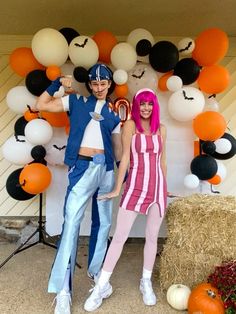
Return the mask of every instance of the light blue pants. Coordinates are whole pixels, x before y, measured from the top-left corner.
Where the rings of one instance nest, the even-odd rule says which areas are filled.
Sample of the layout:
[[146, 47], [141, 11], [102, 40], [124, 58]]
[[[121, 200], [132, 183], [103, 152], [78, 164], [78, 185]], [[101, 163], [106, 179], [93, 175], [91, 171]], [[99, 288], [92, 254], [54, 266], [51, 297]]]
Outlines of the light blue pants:
[[[85, 210], [88, 205], [90, 199], [98, 188], [98, 194], [102, 194], [110, 192], [113, 188], [114, 184], [114, 170], [106, 171], [106, 165], [102, 164], [96, 164], [91, 161], [81, 160], [77, 160], [76, 164], [69, 172], [69, 184], [65, 201], [64, 212], [64, 222], [60, 242], [50, 276], [48, 287], [48, 292], [57, 293], [62, 290], [65, 276], [68, 265], [70, 262], [71, 272], [70, 285], [72, 290], [72, 280], [76, 262], [78, 242], [78, 238], [81, 221], [83, 220]], [[90, 263], [89, 268], [89, 273], [96, 274], [100, 271], [106, 251], [110, 228], [112, 220], [112, 200], [98, 201], [98, 211], [100, 219], [100, 226], [97, 238], [97, 242], [93, 258]]]

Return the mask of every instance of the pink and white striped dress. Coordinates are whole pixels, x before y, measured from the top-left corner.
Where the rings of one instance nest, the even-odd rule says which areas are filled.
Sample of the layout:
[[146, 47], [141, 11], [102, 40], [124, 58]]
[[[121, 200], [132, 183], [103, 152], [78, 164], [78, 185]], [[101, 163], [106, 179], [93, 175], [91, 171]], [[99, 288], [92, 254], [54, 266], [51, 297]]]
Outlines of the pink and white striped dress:
[[162, 171], [160, 162], [162, 149], [162, 139], [160, 134], [148, 135], [137, 133], [135, 133], [132, 138], [131, 145], [130, 168], [124, 191], [121, 199], [120, 206], [125, 209], [134, 211], [143, 214], [147, 214], [150, 206], [154, 203], [157, 203], [160, 211], [160, 216], [162, 217], [165, 211], [167, 198], [167, 194], [166, 181]]

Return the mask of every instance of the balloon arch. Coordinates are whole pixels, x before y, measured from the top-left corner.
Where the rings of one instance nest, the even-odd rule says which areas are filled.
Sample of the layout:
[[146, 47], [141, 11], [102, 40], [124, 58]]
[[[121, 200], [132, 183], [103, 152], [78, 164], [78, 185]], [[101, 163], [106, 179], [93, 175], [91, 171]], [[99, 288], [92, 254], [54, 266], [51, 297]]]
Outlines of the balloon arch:
[[10, 65], [13, 71], [20, 76], [25, 78], [25, 86], [15, 86], [7, 94], [7, 103], [10, 109], [22, 116], [15, 122], [14, 135], [3, 144], [3, 154], [6, 159], [21, 167], [12, 173], [7, 180], [7, 191], [14, 199], [25, 200], [46, 190], [51, 181], [51, 175], [46, 163], [62, 164], [65, 145], [53, 136], [53, 128], [64, 128], [68, 133], [69, 121], [65, 113], [56, 113], [38, 112], [35, 107], [37, 97], [50, 85], [52, 80], [64, 75], [72, 75], [74, 79], [73, 90], [86, 96], [89, 92], [87, 82], [89, 68], [98, 62], [106, 63], [113, 71], [113, 81], [111, 93], [115, 99], [110, 106], [118, 112], [123, 123], [129, 118], [131, 106], [130, 100], [139, 88], [147, 87], [152, 89], [156, 92], [171, 92], [168, 102], [168, 112], [171, 117], [180, 122], [192, 121], [193, 130], [198, 139], [195, 154], [190, 166], [191, 171], [184, 179], [184, 186], [189, 189], [195, 189], [199, 184], [200, 180], [205, 180], [212, 184], [219, 184], [225, 179], [226, 170], [223, 164], [215, 159], [221, 160], [232, 158], [236, 152], [236, 141], [234, 137], [226, 132], [227, 126], [223, 116], [218, 112], [218, 105], [215, 99], [215, 95], [222, 92], [228, 87], [230, 78], [228, 70], [219, 63], [227, 53], [229, 42], [225, 32], [217, 28], [212, 28], [202, 31], [195, 39], [185, 38], [179, 41], [178, 45], [166, 40], [156, 41], [150, 32], [142, 28], [137, 28], [130, 32], [124, 42], [119, 42], [113, 33], [105, 30], [99, 31], [92, 36], [81, 35], [74, 29], [66, 27], [59, 30], [48, 28], [41, 29], [32, 37], [31, 48], [21, 47], [14, 50], [10, 56]]

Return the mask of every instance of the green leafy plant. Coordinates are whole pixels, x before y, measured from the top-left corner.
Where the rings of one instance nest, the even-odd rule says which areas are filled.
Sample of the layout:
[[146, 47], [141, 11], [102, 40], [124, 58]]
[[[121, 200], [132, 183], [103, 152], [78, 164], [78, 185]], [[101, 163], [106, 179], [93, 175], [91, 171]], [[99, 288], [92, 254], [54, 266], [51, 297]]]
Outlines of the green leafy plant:
[[214, 272], [208, 276], [208, 282], [218, 289], [219, 294], [221, 297], [224, 304], [226, 314], [236, 314], [236, 260], [235, 260], [227, 262], [223, 262], [221, 266], [216, 266]]

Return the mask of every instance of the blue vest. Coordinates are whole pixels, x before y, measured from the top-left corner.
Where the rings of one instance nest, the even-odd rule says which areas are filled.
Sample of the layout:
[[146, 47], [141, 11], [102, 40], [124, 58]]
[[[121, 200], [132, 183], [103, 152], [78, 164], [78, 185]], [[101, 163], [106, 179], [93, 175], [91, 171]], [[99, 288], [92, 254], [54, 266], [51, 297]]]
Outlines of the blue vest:
[[[64, 162], [70, 167], [74, 165], [77, 159], [78, 152], [81, 144], [85, 129], [92, 117], [90, 116], [89, 112], [94, 112], [97, 100], [93, 94], [87, 98], [78, 95], [78, 99], [76, 94], [71, 94], [69, 97], [69, 108], [70, 130], [65, 154], [65, 158]], [[107, 167], [107, 171], [114, 169], [114, 156], [112, 146], [112, 131], [120, 122], [120, 117], [108, 108], [108, 102], [102, 107], [101, 115], [105, 118], [100, 123], [101, 132], [103, 140], [104, 148], [105, 160]]]

